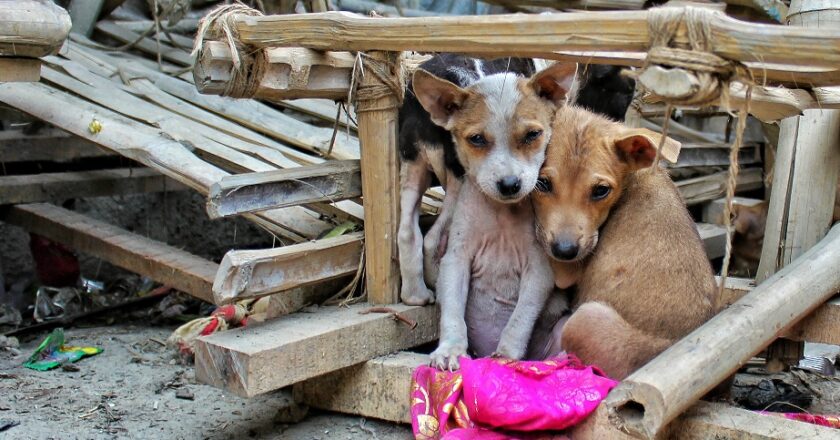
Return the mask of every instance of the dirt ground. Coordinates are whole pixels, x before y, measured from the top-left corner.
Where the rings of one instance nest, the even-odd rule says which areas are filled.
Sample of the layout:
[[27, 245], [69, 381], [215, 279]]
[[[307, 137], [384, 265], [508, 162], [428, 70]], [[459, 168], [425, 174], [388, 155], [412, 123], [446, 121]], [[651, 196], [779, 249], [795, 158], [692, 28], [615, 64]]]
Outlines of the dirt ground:
[[[310, 410], [308, 416], [299, 423], [286, 423], [291, 406], [289, 393], [281, 391], [246, 400], [196, 382], [192, 366], [181, 365], [173, 351], [155, 341], [165, 341], [172, 329], [135, 324], [124, 325], [70, 329], [65, 332], [67, 344], [102, 347], [104, 352], [76, 363], [80, 371], [72, 372], [59, 369], [42, 372], [22, 368], [21, 364], [43, 339], [44, 333], [21, 344], [21, 355], [15, 358], [8, 352], [0, 351], [0, 428], [11, 421], [20, 423], [0, 433], [0, 439], [310, 439], [411, 439], [410, 428], [356, 417]], [[179, 393], [194, 396], [194, 400], [175, 397]]]

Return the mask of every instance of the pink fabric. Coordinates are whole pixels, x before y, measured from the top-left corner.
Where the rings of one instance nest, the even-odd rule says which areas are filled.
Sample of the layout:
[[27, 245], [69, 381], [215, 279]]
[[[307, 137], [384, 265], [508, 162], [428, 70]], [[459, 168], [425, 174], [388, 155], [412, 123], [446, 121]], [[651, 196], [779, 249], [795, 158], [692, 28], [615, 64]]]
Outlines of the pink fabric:
[[438, 371], [430, 367], [418, 367], [413, 376], [411, 410], [413, 431], [417, 439], [491, 440], [500, 439], [531, 439], [566, 438], [549, 432], [563, 430], [584, 420], [617, 383], [592, 367], [585, 366], [574, 357], [568, 355], [545, 361], [518, 361], [485, 358], [473, 360], [461, 358], [461, 370], [457, 372]]

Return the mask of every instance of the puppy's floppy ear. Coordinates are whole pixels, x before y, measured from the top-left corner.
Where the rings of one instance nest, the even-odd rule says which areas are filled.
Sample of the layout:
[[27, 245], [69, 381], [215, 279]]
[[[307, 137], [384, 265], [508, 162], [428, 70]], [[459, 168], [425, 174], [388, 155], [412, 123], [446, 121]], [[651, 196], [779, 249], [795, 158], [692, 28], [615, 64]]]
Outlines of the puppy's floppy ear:
[[[634, 170], [650, 166], [655, 158], [656, 154], [656, 150], [663, 135], [647, 129], [640, 128], [638, 129], [627, 129], [623, 131], [615, 141], [615, 145], [621, 158], [631, 166]], [[679, 153], [681, 147], [681, 143], [666, 136], [661, 153], [661, 157], [671, 163], [676, 163]]]
[[432, 121], [436, 124], [442, 127], [447, 128], [453, 114], [458, 111], [468, 95], [467, 91], [448, 81], [440, 78], [422, 69], [419, 69], [414, 72], [412, 83], [414, 93], [418, 100], [425, 110], [429, 112]]
[[553, 102], [557, 105], [563, 105], [566, 101], [575, 79], [577, 67], [577, 63], [568, 63], [558, 62], [549, 66], [545, 69], [533, 75], [527, 84], [535, 91], [537, 95]]

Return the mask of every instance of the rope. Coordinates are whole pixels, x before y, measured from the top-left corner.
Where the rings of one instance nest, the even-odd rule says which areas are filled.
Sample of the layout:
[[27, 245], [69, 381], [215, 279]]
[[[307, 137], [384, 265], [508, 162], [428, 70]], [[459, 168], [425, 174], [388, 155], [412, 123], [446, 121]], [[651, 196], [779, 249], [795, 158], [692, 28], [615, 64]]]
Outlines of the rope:
[[[686, 7], [682, 8], [652, 8], [648, 12], [648, 25], [651, 38], [651, 46], [645, 60], [641, 73], [631, 72], [627, 74], [637, 78], [637, 83], [651, 97], [666, 103], [666, 116], [663, 126], [663, 136], [659, 144], [651, 170], [656, 170], [661, 156], [661, 149], [667, 134], [673, 106], [706, 106], [716, 103], [729, 110], [729, 82], [736, 79], [747, 85], [745, 104], [739, 111], [735, 142], [731, 145], [724, 214], [724, 225], [726, 229], [726, 244], [719, 288], [719, 295], [723, 291], [728, 274], [731, 257], [732, 237], [731, 210], [739, 172], [738, 158], [748, 115], [754, 81], [749, 72], [741, 63], [725, 59], [713, 53], [711, 22], [721, 16], [721, 12], [703, 8]], [[656, 84], [646, 84], [638, 80], [645, 70], [655, 66], [667, 69], [680, 69], [688, 73], [696, 86], [690, 96], [661, 96], [655, 89]], [[684, 27], [688, 38], [688, 47], [675, 47], [678, 31]]]
[[198, 29], [192, 54], [197, 57], [202, 52], [204, 41], [208, 39], [216, 40], [221, 39], [227, 43], [232, 56], [233, 65], [230, 71], [230, 78], [221, 94], [223, 96], [228, 96], [240, 98], [251, 98], [255, 96], [263, 77], [269, 66], [268, 52], [264, 49], [248, 47], [239, 41], [235, 20], [240, 16], [262, 16], [262, 13], [239, 2], [233, 4], [220, 6], [212, 11], [201, 20]]
[[[363, 112], [390, 110], [398, 108], [403, 102], [407, 72], [402, 63], [402, 53], [387, 52], [385, 61], [378, 59], [364, 53], [358, 52], [356, 58], [351, 76], [351, 81], [347, 101], [353, 103], [357, 114]], [[365, 81], [365, 75], [372, 75], [377, 79]], [[381, 100], [388, 97], [394, 97], [397, 99]]]
[[724, 289], [730, 265], [732, 245], [732, 231], [731, 216], [734, 194], [737, 183], [739, 171], [739, 152], [742, 145], [746, 122], [749, 112], [749, 106], [752, 93], [752, 84], [747, 87], [745, 103], [744, 107], [740, 110], [736, 130], [736, 137], [730, 152], [730, 162], [726, 193], [726, 199], [724, 209], [724, 225], [726, 229], [725, 256], [722, 264], [719, 288], [719, 297], [721, 297]]

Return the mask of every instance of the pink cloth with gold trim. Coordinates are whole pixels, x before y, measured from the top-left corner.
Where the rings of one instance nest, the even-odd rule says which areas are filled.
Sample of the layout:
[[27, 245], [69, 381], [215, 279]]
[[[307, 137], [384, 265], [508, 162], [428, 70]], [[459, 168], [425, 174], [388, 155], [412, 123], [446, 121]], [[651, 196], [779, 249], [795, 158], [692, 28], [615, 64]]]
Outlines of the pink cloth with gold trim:
[[567, 355], [544, 361], [517, 361], [491, 358], [475, 359], [461, 358], [461, 370], [456, 372], [440, 371], [426, 365], [415, 370], [412, 379], [411, 404], [412, 426], [416, 438], [424, 440], [439, 439], [480, 439], [484, 440], [507, 439], [559, 439], [567, 437], [557, 433], [582, 421], [590, 414], [617, 383], [593, 367], [584, 365], [575, 357]]

